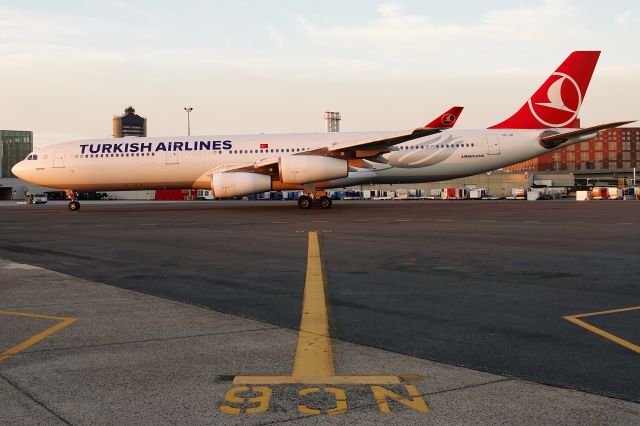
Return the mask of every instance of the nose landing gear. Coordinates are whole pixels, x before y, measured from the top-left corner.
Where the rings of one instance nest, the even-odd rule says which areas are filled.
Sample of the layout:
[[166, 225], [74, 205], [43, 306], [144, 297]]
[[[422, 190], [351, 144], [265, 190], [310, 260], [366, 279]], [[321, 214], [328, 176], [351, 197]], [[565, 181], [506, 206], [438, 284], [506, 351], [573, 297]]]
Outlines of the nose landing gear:
[[77, 200], [77, 195], [75, 191], [71, 190], [67, 190], [66, 192], [67, 194], [67, 198], [71, 200], [68, 205], [68, 209], [71, 211], [78, 211], [80, 208], [80, 204]]

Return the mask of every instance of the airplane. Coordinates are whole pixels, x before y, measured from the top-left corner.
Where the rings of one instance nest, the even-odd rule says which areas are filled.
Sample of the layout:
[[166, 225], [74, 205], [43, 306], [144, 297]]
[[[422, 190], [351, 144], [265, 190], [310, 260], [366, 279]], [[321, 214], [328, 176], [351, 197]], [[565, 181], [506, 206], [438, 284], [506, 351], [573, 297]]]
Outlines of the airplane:
[[363, 132], [177, 137], [133, 137], [86, 140], [57, 144], [35, 150], [12, 168], [13, 174], [33, 184], [65, 190], [70, 198], [69, 209], [76, 212], [80, 207], [75, 194], [79, 191], [161, 189], [211, 189], [216, 198], [231, 198], [274, 190], [303, 190], [297, 205], [305, 210], [316, 204], [325, 209], [331, 208], [332, 200], [325, 194], [326, 189], [365, 184], [392, 184], [431, 182], [463, 177], [494, 170], [539, 156], [547, 152], [594, 138], [599, 130], [625, 125], [634, 121], [612, 122], [584, 128], [575, 127], [577, 117], [601, 51], [574, 51], [512, 116], [486, 129], [472, 130], [452, 130], [463, 108], [454, 107], [423, 127], [403, 132]]

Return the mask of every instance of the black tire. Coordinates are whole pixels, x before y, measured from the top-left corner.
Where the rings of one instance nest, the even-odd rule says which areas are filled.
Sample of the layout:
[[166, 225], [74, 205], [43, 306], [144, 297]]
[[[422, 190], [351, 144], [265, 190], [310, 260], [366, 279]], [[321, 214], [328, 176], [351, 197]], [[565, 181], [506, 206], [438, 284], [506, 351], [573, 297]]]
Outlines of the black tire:
[[332, 199], [326, 196], [323, 196], [319, 198], [319, 206], [323, 209], [328, 209], [332, 207]]
[[303, 195], [299, 197], [298, 202], [298, 206], [302, 209], [308, 209], [312, 207], [312, 201], [311, 197], [304, 195]]
[[76, 201], [71, 201], [68, 206], [69, 210], [72, 211], [78, 211], [80, 208], [80, 203]]

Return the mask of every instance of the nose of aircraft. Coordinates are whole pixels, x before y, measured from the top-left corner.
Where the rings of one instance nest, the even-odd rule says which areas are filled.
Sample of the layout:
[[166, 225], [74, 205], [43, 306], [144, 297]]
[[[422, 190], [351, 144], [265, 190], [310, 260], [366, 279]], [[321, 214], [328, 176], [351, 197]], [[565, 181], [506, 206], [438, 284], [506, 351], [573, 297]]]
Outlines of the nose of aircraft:
[[12, 174], [22, 179], [24, 178], [25, 165], [25, 161], [23, 160], [14, 165], [11, 170]]

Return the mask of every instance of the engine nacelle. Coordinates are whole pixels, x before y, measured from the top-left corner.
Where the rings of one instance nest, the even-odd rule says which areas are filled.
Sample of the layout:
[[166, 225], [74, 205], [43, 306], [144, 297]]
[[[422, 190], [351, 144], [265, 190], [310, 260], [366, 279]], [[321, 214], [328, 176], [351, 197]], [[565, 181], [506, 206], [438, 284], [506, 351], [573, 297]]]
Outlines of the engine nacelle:
[[216, 198], [224, 198], [237, 197], [271, 190], [271, 176], [254, 173], [242, 172], [221, 172], [217, 173], [213, 173], [211, 187]]
[[281, 157], [279, 161], [279, 169], [282, 182], [288, 184], [303, 184], [341, 178], [348, 177], [348, 161], [330, 157], [306, 155], [295, 155], [293, 156]]

